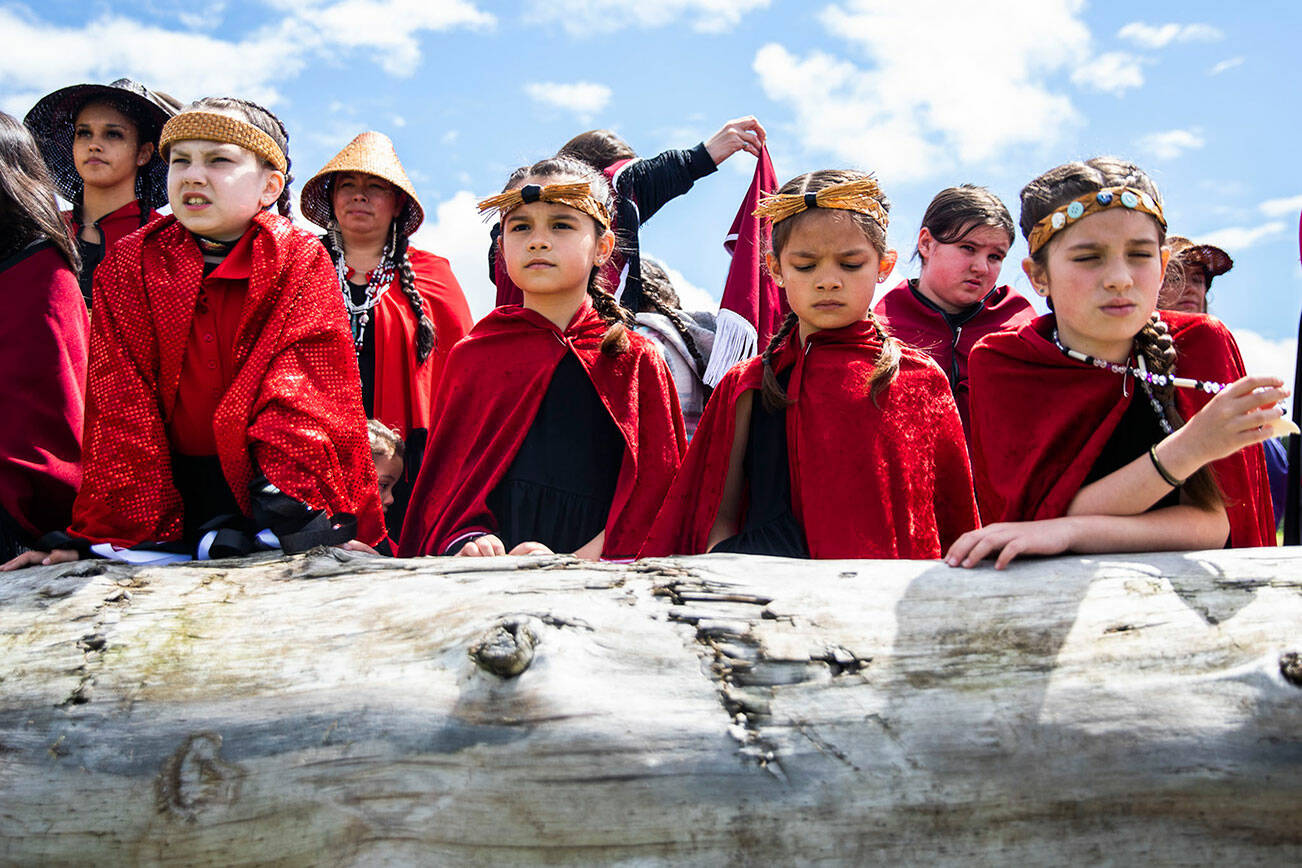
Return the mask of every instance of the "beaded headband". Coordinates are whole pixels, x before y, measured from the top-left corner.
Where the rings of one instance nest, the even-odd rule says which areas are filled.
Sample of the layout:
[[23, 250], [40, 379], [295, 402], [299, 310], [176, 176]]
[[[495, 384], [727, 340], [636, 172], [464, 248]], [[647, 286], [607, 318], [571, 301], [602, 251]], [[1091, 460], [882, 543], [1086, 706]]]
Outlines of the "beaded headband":
[[1028, 249], [1032, 256], [1060, 231], [1083, 217], [1118, 206], [1147, 213], [1155, 217], [1164, 230], [1167, 226], [1161, 207], [1150, 194], [1128, 186], [1113, 186], [1082, 195], [1055, 210], [1037, 222], [1028, 237]]
[[281, 172], [286, 172], [288, 167], [286, 155], [267, 133], [253, 125], [242, 120], [221, 113], [202, 111], [185, 111], [167, 121], [160, 136], [159, 149], [166, 159], [170, 145], [174, 142], [186, 140], [203, 140], [235, 144], [261, 157]]
[[769, 218], [775, 224], [811, 208], [825, 208], [846, 210], [866, 215], [885, 230], [889, 222], [886, 210], [881, 201], [883, 194], [874, 177], [869, 177], [831, 185], [816, 192], [800, 194], [780, 194], [764, 197], [753, 212], [753, 216]]
[[541, 185], [530, 184], [480, 201], [477, 206], [480, 213], [497, 209], [500, 218], [504, 218], [508, 213], [521, 205], [541, 201], [564, 205], [586, 213], [594, 219], [605, 229], [610, 228], [610, 218], [606, 207], [593, 196], [589, 182], [579, 181], [572, 183]]

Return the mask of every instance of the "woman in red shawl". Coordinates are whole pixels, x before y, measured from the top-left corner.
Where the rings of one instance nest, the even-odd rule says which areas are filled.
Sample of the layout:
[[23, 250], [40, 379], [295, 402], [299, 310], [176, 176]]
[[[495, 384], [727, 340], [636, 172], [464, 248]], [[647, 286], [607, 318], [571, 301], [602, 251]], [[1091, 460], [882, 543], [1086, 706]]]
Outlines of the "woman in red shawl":
[[169, 199], [175, 214], [121, 240], [97, 274], [88, 383], [84, 475], [67, 534], [43, 542], [53, 553], [28, 552], [5, 567], [70, 560], [89, 554], [137, 562], [163, 562], [244, 554], [258, 546], [298, 551], [315, 545], [360, 542], [371, 547], [385, 538], [375, 472], [369, 449], [355, 362], [331, 263], [317, 240], [288, 222], [287, 135], [275, 115], [245, 100], [201, 99], [166, 124], [160, 141], [169, 162]]
[[77, 284], [78, 253], [59, 216], [50, 180], [31, 134], [13, 118], [0, 111], [0, 277], [0, 294], [5, 300], [6, 314], [0, 324], [0, 415], [5, 421], [0, 427], [0, 560], [7, 561], [30, 547], [45, 533], [66, 527], [81, 476], [81, 447], [87, 362], [88, 322]]
[[796, 177], [755, 211], [773, 220], [772, 249], [766, 261], [776, 283], [784, 288], [792, 311], [761, 357], [734, 365], [715, 389], [678, 475], [641, 554], [653, 556], [724, 551], [794, 557], [837, 558], [938, 558], [946, 546], [976, 525], [976, 510], [962, 427], [945, 375], [924, 353], [901, 344], [886, 333], [869, 309], [875, 288], [890, 273], [897, 255], [885, 245], [888, 203], [872, 178], [856, 172], [822, 171]]
[[1082, 552], [1174, 550], [1274, 545], [1274, 529], [1262, 450], [1250, 447], [1273, 435], [1282, 421], [1276, 403], [1288, 394], [1277, 377], [1246, 377], [1234, 339], [1220, 322], [1204, 315], [1154, 312], [1168, 256], [1160, 197], [1152, 181], [1135, 165], [1109, 157], [1057, 166], [1023, 188], [1021, 224], [1031, 254], [1022, 265], [1036, 291], [1048, 298], [1053, 312], [1018, 329], [985, 337], [971, 355], [972, 454], [976, 487], [985, 527], [963, 537], [947, 552], [947, 563], [971, 567], [991, 555], [1000, 569], [1018, 555]]

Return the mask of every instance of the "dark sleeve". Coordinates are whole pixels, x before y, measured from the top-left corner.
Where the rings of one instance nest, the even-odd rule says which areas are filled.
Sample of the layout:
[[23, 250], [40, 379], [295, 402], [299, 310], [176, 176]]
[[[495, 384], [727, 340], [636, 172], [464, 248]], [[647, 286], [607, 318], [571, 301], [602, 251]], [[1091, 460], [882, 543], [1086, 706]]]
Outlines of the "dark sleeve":
[[638, 206], [641, 222], [645, 223], [668, 201], [688, 191], [696, 180], [718, 170], [702, 142], [690, 150], [668, 150], [651, 158], [634, 160], [616, 175], [616, 190], [620, 195], [632, 198]]

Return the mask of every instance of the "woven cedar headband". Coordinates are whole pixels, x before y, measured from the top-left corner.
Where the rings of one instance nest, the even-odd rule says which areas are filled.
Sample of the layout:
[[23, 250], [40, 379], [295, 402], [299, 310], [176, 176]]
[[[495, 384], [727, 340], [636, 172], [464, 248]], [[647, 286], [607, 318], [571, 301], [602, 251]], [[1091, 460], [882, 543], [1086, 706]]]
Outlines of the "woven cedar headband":
[[888, 214], [881, 201], [883, 194], [875, 179], [871, 177], [834, 184], [815, 192], [800, 194], [779, 194], [762, 198], [752, 216], [769, 218], [774, 224], [812, 208], [826, 208], [852, 211], [866, 215], [885, 230], [889, 224]]
[[481, 213], [497, 210], [500, 218], [505, 218], [506, 214], [523, 204], [541, 201], [564, 205], [583, 212], [594, 218], [604, 228], [609, 229], [610, 219], [606, 207], [593, 197], [590, 184], [585, 181], [551, 185], [542, 186], [531, 184], [479, 201], [477, 208]]
[[1161, 207], [1150, 194], [1134, 188], [1123, 186], [1114, 186], [1085, 194], [1058, 208], [1037, 222], [1028, 237], [1029, 254], [1033, 255], [1053, 238], [1058, 232], [1086, 216], [1118, 206], [1147, 213], [1153, 216], [1165, 230], [1166, 224]]
[[173, 142], [187, 140], [203, 140], [235, 144], [261, 157], [281, 172], [287, 171], [288, 165], [286, 156], [277, 144], [266, 132], [247, 122], [224, 114], [202, 111], [185, 111], [168, 120], [161, 133], [159, 145], [160, 152], [166, 157], [170, 146]]

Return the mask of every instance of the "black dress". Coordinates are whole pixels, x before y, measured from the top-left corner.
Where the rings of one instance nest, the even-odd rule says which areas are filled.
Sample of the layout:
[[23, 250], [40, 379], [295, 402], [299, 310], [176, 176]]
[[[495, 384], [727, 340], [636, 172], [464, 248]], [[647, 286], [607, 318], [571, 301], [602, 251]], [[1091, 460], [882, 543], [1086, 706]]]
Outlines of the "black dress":
[[[765, 407], [758, 391], [753, 397], [743, 469], [747, 485], [745, 520], [739, 533], [718, 543], [711, 551], [803, 558], [810, 557], [805, 535], [792, 510], [789, 459], [786, 429], [786, 409], [771, 411]], [[791, 376], [791, 368], [777, 376], [785, 391]]]
[[498, 525], [497, 533], [508, 552], [522, 541], [538, 541], [556, 552], [574, 552], [597, 536], [606, 526], [626, 448], [623, 437], [577, 357], [568, 351], [556, 368], [530, 429], [506, 472], [486, 501]]
[[[357, 357], [361, 382], [363, 404], [365, 415], [369, 419], [374, 417], [375, 372], [375, 306], [369, 312], [368, 320], [363, 330], [361, 349], [357, 351]], [[354, 306], [359, 305], [366, 301], [368, 283], [357, 284], [350, 281], [347, 283]]]
[[[1132, 383], [1130, 401], [1121, 419], [1085, 478], [1082, 487], [1098, 480], [1118, 470], [1147, 453], [1150, 448], [1166, 436], [1144, 389], [1137, 384]], [[1179, 489], [1174, 489], [1146, 511], [1179, 505]]]

